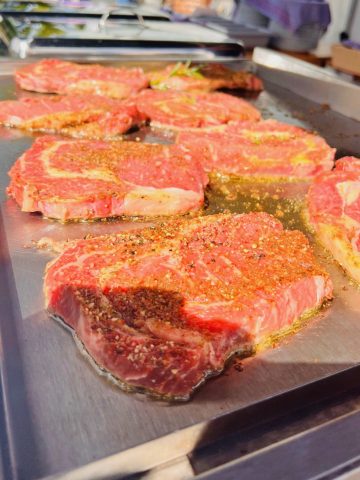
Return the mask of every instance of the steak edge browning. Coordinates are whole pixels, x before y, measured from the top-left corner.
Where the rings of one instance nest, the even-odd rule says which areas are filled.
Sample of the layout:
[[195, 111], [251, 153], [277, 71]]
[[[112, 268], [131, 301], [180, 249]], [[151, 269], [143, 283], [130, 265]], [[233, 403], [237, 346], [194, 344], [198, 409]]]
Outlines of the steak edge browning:
[[316, 262], [306, 237], [300, 231], [286, 231], [273, 216], [263, 213], [240, 215], [221, 214], [188, 220], [176, 220], [160, 227], [144, 229], [140, 232], [102, 237], [78, 241], [47, 266], [44, 287], [47, 308], [52, 316], [60, 317], [74, 331], [98, 366], [120, 381], [123, 388], [137, 390], [166, 399], [187, 400], [195, 389], [208, 377], [222, 372], [228, 358], [235, 354], [249, 352], [270, 337], [290, 328], [298, 319], [320, 307], [324, 301], [332, 297], [332, 285], [329, 276]]
[[259, 78], [250, 72], [244, 71], [235, 71], [228, 68], [221, 64], [193, 65], [178, 62], [177, 64], [171, 64], [160, 70], [151, 71], [147, 75], [150, 80], [150, 84], [153, 89], [185, 91], [192, 90], [203, 91], [211, 91], [221, 89], [241, 89], [257, 92], [263, 90], [263, 83]]

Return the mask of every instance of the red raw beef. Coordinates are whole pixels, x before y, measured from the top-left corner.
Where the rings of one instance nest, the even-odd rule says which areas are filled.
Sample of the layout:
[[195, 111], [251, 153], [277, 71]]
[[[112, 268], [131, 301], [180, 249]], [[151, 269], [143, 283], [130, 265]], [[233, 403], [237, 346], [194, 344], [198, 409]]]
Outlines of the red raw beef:
[[165, 215], [180, 214], [199, 209], [204, 202], [204, 189], [207, 183], [207, 178], [202, 168], [191, 155], [183, 151], [182, 147], [175, 145], [142, 144], [135, 142], [72, 141], [46, 136], [37, 139], [30, 149], [19, 158], [9, 172], [11, 180], [7, 193], [15, 199], [24, 212], [41, 212], [46, 216], [64, 221], [75, 219], [92, 219], [123, 215]]
[[260, 112], [248, 102], [242, 99], [223, 93], [199, 93], [168, 91], [157, 91], [148, 89], [141, 92], [134, 98], [139, 111], [151, 120], [151, 126], [173, 130], [185, 128], [187, 129], [192, 128], [198, 130], [202, 128], [218, 127], [231, 121], [258, 121], [261, 117]]
[[344, 157], [336, 162], [336, 166], [333, 171], [322, 174], [315, 178], [313, 185], [309, 188], [308, 201], [310, 220], [314, 227], [322, 244], [328, 249], [340, 264], [356, 281], [360, 283], [360, 159], [353, 157]]
[[332, 297], [332, 283], [327, 273], [317, 264], [306, 237], [301, 232], [284, 230], [280, 222], [267, 213], [251, 213], [240, 215], [222, 214], [195, 218], [190, 220], [179, 219], [158, 227], [130, 233], [99, 237], [75, 242], [47, 266], [44, 289], [48, 311], [71, 327], [97, 365], [117, 379], [123, 388], [138, 390], [169, 399], [188, 399], [192, 392], [208, 377], [222, 372], [227, 359], [236, 353], [247, 354], [274, 335], [287, 330], [303, 315], [320, 307], [324, 301]]
[[151, 87], [155, 89], [167, 90], [166, 89], [183, 91], [188, 90], [211, 91], [221, 89], [242, 89], [252, 91], [261, 91], [263, 87], [262, 81], [252, 73], [244, 71], [234, 71], [220, 64], [192, 65], [181, 63], [167, 65], [164, 69], [153, 71], [148, 73]]
[[308, 178], [333, 167], [335, 149], [331, 148], [322, 138], [300, 128], [273, 120], [254, 122], [233, 123], [223, 127], [220, 132], [203, 132], [183, 131], [178, 134], [176, 142], [185, 146], [200, 159], [206, 171], [238, 176], [283, 177]]
[[132, 68], [134, 69], [108, 67], [94, 64], [90, 65], [74, 63], [56, 59], [45, 59], [35, 63], [24, 67], [18, 70], [15, 74], [15, 79], [20, 88], [27, 90], [46, 93], [59, 93], [68, 94], [81, 93], [102, 95], [120, 99], [127, 98], [132, 94], [144, 89], [148, 86], [148, 80], [141, 68]]
[[134, 126], [144, 121], [145, 117], [140, 114], [132, 101], [121, 101], [95, 95], [66, 95], [64, 96], [50, 96], [26, 98], [0, 102], [0, 124], [32, 131], [43, 131], [49, 133], [60, 133], [68, 136], [90, 138], [112, 138], [124, 133]]

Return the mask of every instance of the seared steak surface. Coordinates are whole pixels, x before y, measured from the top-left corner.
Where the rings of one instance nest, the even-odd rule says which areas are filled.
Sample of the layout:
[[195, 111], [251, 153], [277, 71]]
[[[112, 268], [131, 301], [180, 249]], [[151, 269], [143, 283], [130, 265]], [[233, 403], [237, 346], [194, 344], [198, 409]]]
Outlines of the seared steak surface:
[[308, 195], [308, 204], [310, 216], [310, 220], [323, 244], [343, 267], [356, 281], [360, 283], [360, 159], [353, 157], [346, 157], [337, 160], [335, 169], [330, 172], [324, 173], [315, 178], [314, 184], [310, 188]]
[[44, 286], [47, 307], [51, 315], [59, 317], [72, 328], [98, 366], [113, 375], [124, 388], [144, 391], [160, 397], [187, 400], [194, 389], [208, 377], [222, 372], [227, 359], [235, 353], [247, 353], [270, 336], [287, 329], [303, 315], [321, 306], [324, 301], [332, 296], [332, 284], [327, 274], [316, 262], [306, 237], [299, 231], [286, 231], [274, 217], [264, 213], [253, 213], [245, 215], [220, 214], [188, 220], [177, 220], [156, 228], [149, 228], [139, 232], [101, 237], [75, 242], [47, 267]]
[[182, 91], [190, 90], [207, 91], [211, 91], [221, 89], [241, 89], [251, 91], [259, 91], [263, 89], [262, 81], [252, 73], [244, 71], [235, 71], [221, 64], [191, 65], [185, 63], [169, 64], [164, 69], [148, 72], [151, 88], [164, 90], [168, 89]]

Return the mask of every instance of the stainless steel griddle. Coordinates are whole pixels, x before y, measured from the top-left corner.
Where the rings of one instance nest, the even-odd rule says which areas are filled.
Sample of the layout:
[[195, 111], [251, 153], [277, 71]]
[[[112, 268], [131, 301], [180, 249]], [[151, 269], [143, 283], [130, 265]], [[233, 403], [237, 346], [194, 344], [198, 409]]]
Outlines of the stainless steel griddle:
[[[256, 422], [355, 385], [360, 377], [360, 290], [350, 282], [339, 267], [314, 243], [318, 257], [331, 274], [335, 285], [335, 298], [330, 307], [322, 311], [297, 333], [284, 339], [279, 345], [243, 362], [243, 372], [230, 367], [224, 374], [210, 381], [198, 391], [190, 402], [182, 404], [168, 404], [150, 400], [143, 396], [125, 393], [100, 377], [78, 350], [69, 332], [48, 318], [43, 306], [42, 283], [45, 265], [53, 256], [30, 248], [31, 242], [45, 236], [60, 240], [140, 227], [138, 223], [124, 221], [69, 224], [65, 225], [42, 219], [39, 215], [20, 212], [14, 201], [7, 199], [5, 192], [8, 181], [7, 172], [18, 156], [31, 145], [33, 138], [15, 130], [0, 129], [1, 258], [0, 281], [1, 312], [0, 321], [0, 366], [1, 370], [0, 423], [1, 464], [5, 478], [32, 479], [46, 478], [91, 479], [120, 478], [143, 471], [188, 453], [198, 446]], [[282, 56], [258, 50], [251, 68], [257, 69], [265, 82], [265, 91], [252, 101], [262, 112], [265, 118], [271, 117], [318, 131], [330, 144], [338, 149], [338, 157], [348, 154], [360, 155], [360, 130], [358, 102], [360, 89], [316, 70], [302, 71], [305, 67]], [[300, 207], [306, 188], [301, 182], [284, 185], [246, 185], [230, 182], [213, 187], [209, 194], [208, 214], [226, 208], [235, 211], [263, 208], [273, 213], [281, 207], [285, 212], [284, 221], [289, 227], [306, 229], [300, 215]], [[10, 74], [17, 64], [0, 64], [0, 94], [2, 99], [14, 98], [17, 92]], [[145, 129], [140, 135], [146, 141], [170, 141]], [[268, 188], [275, 197], [264, 202], [263, 195]], [[234, 68], [249, 66], [246, 62], [236, 62]], [[304, 98], [304, 92], [317, 102]]]

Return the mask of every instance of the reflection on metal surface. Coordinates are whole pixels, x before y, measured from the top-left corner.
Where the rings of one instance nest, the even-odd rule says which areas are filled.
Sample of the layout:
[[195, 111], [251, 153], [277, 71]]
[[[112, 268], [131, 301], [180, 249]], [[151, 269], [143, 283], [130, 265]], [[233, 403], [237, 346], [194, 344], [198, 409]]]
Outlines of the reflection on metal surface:
[[[192, 474], [192, 469], [190, 464], [185, 455], [193, 450], [196, 446], [202, 434], [202, 429], [198, 425], [187, 429], [183, 432], [177, 432], [152, 441], [147, 446], [143, 445], [130, 449], [125, 452], [111, 456], [105, 459], [71, 471], [72, 472], [46, 477], [50, 480], [84, 480], [88, 479], [95, 480], [125, 479], [131, 475], [143, 472], [140, 478], [152, 480], [157, 480], [162, 473], [164, 479], [178, 480], [177, 476], [165, 476], [171, 473], [173, 466], [179, 472], [187, 477]], [[183, 452], [183, 458], [179, 458], [179, 452]]]
[[360, 462], [360, 412], [358, 411], [329, 421], [294, 436], [268, 446], [257, 452], [218, 467], [196, 477], [200, 480], [232, 480], [236, 478], [263, 478], [266, 471], [265, 479], [272, 480], [292, 478], [298, 480], [307, 479], [311, 480], [322, 479], [358, 479], [358, 475], [347, 474], [339, 476], [344, 472], [358, 466]]
[[266, 68], [266, 74], [268, 79], [275, 82], [280, 86], [289, 89], [295, 93], [315, 102], [326, 105], [335, 111], [352, 118], [356, 120], [360, 120], [360, 86], [341, 80], [329, 72], [325, 70], [300, 60], [294, 59], [286, 55], [277, 53], [266, 49], [256, 48], [254, 52], [254, 62], [258, 65], [260, 72]]
[[155, 468], [147, 472], [140, 476], [139, 480], [190, 480], [195, 476], [190, 463], [188, 457], [184, 456], [178, 459]]
[[256, 64], [278, 70], [296, 73], [297, 74], [319, 79], [342, 85], [349, 85], [349, 82], [346, 82], [338, 78], [335, 73], [285, 54], [276, 52], [277, 51], [259, 47], [255, 47], [253, 55], [253, 60]]

